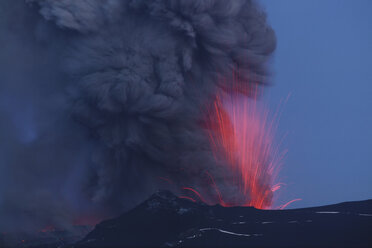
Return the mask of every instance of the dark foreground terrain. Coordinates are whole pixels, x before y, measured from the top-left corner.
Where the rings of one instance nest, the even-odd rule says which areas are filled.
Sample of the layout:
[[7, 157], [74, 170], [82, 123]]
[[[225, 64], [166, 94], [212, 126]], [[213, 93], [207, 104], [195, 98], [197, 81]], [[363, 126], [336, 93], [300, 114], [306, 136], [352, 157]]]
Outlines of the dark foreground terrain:
[[350, 202], [320, 207], [289, 210], [259, 210], [249, 207], [240, 207], [226, 208], [219, 206], [208, 206], [192, 202], [185, 199], [180, 199], [168, 192], [163, 191], [156, 194], [139, 206], [115, 219], [105, 221], [100, 224], [79, 243], [74, 247], [174, 247], [321, 247], [372, 247], [372, 201]]
[[130, 211], [125, 213], [117, 218], [105, 221], [99, 224], [82, 240], [72, 245], [51, 244], [37, 247], [67, 247], [71, 248], [106, 247], [225, 247], [231, 248], [236, 247], [372, 247], [372, 200], [356, 202], [349, 202], [326, 206], [291, 210], [260, 210], [250, 207], [237, 207], [225, 208], [218, 205], [214, 206], [208, 206], [178, 198], [168, 191], [161, 191], [151, 197], [146, 201]]

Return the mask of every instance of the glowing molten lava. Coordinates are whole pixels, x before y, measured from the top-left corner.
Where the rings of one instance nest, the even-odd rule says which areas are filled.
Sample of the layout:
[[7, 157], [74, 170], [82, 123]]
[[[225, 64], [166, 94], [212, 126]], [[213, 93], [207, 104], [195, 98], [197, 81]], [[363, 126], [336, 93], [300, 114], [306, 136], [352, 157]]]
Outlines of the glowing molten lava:
[[[207, 112], [206, 128], [212, 148], [216, 162], [216, 166], [225, 167], [215, 169], [225, 171], [224, 179], [213, 177], [210, 172], [206, 172], [210, 185], [216, 194], [215, 199], [211, 201], [209, 196], [206, 201], [198, 190], [188, 187], [183, 187], [185, 194], [180, 197], [194, 200], [200, 200], [208, 204], [218, 203], [224, 207], [239, 206], [252, 206], [259, 209], [268, 209], [272, 208], [274, 192], [281, 188], [281, 184], [275, 182], [285, 151], [281, 152], [275, 144], [274, 139], [278, 114], [276, 113], [270, 118], [268, 109], [258, 100], [259, 91], [257, 86], [252, 89], [252, 84], [244, 82], [235, 74], [229, 82], [222, 82], [222, 85], [232, 85], [232, 87], [217, 94], [213, 103]], [[299, 199], [295, 199], [276, 208], [283, 209], [291, 203]]]
[[280, 185], [274, 183], [276, 176], [277, 168], [279, 168], [283, 155], [274, 144], [273, 140], [275, 128], [275, 123], [269, 119], [269, 113], [264, 107], [259, 105], [257, 99], [257, 88], [253, 93], [253, 97], [248, 98], [237, 93], [239, 91], [225, 92], [217, 95], [213, 104], [213, 108], [209, 114], [209, 136], [216, 161], [226, 161], [229, 178], [225, 180], [226, 184], [230, 184], [237, 189], [235, 200], [225, 201], [223, 196], [217, 186], [214, 186], [218, 192], [219, 203], [223, 206], [253, 206], [260, 209], [266, 209], [272, 207], [273, 193], [280, 188]]

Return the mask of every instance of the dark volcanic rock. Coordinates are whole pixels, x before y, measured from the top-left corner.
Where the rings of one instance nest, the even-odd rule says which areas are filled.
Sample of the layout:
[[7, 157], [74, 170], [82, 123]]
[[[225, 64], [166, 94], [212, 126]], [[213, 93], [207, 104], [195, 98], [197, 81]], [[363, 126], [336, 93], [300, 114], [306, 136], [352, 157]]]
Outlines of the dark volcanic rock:
[[0, 233], [0, 248], [58, 248], [69, 247], [69, 245], [73, 244], [80, 240], [90, 232], [93, 228], [93, 226], [76, 225], [72, 227], [67, 230], [57, 230], [51, 227], [49, 230], [43, 230], [36, 232], [13, 232]]
[[227, 247], [360, 247], [372, 247], [372, 200], [356, 202], [350, 202], [320, 207], [289, 210], [260, 210], [250, 207], [237, 207], [225, 208], [218, 205], [210, 206], [178, 198], [168, 191], [160, 191], [139, 206], [117, 218], [102, 222], [83, 240], [74, 246], [79, 248], [96, 247]]

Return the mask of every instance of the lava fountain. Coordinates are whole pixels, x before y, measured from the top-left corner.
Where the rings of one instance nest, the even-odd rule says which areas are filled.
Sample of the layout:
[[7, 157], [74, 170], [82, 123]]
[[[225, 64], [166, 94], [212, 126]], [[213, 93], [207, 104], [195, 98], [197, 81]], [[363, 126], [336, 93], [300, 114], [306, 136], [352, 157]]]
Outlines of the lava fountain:
[[[216, 162], [223, 161], [226, 168], [218, 168], [226, 171], [226, 178], [222, 179], [223, 188], [229, 187], [236, 190], [231, 194], [225, 195], [216, 181], [210, 173], [206, 172], [210, 185], [216, 193], [216, 197], [214, 201], [225, 207], [238, 206], [252, 206], [259, 209], [268, 209], [273, 208], [273, 193], [281, 188], [281, 183], [276, 182], [279, 168], [281, 167], [286, 150], [281, 151], [279, 145], [274, 141], [279, 115], [279, 108], [272, 116], [266, 105], [260, 100], [260, 93], [259, 86], [252, 86], [257, 84], [243, 81], [237, 72], [229, 79], [223, 79], [220, 85], [232, 85], [231, 89], [227, 87], [216, 95], [212, 104], [207, 111], [206, 129]], [[185, 198], [202, 201], [208, 204], [213, 204], [197, 190], [189, 187], [182, 188], [186, 195], [180, 196]], [[277, 208], [281, 208], [289, 204], [284, 204]]]

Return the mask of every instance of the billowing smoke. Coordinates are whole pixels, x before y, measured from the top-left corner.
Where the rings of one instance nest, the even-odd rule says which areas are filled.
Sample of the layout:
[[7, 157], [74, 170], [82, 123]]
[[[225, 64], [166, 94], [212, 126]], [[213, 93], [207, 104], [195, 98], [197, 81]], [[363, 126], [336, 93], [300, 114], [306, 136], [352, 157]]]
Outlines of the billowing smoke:
[[[119, 213], [135, 204], [161, 187], [170, 187], [175, 191], [180, 185], [199, 186], [205, 184], [204, 171], [210, 171], [217, 182], [224, 172], [214, 159], [203, 124], [206, 107], [219, 91], [228, 89], [230, 85], [222, 84], [218, 77], [231, 74], [239, 65], [240, 77], [254, 77], [257, 84], [266, 83], [266, 61], [275, 48], [275, 34], [267, 24], [265, 14], [253, 0], [127, 0], [27, 0], [5, 0], [0, 2], [0, 217], [0, 229], [26, 229], [48, 225], [67, 226], [86, 218], [99, 218]], [[171, 178], [174, 183], [166, 186], [160, 178]]]

